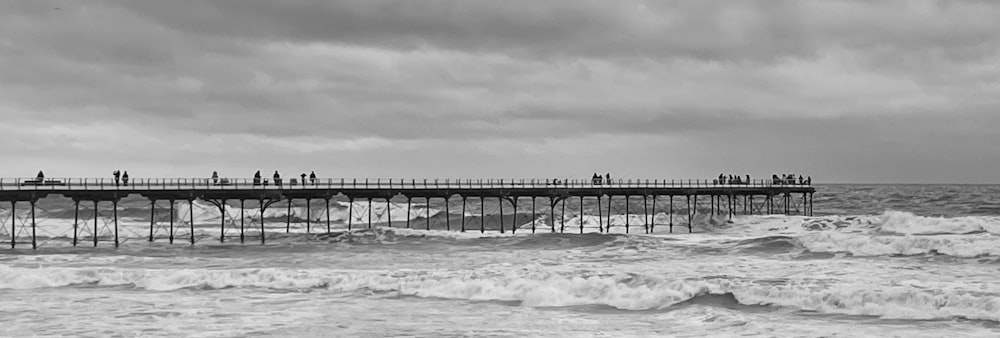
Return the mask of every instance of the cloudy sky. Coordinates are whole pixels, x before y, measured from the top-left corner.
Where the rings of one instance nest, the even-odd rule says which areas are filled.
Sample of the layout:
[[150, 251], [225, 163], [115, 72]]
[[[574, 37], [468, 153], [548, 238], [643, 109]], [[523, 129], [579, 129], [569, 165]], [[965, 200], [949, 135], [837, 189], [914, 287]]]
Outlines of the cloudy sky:
[[50, 176], [106, 176], [119, 167], [134, 176], [195, 177], [217, 170], [224, 176], [248, 176], [258, 169], [289, 174], [312, 170], [325, 177], [587, 177], [596, 171], [618, 177], [707, 178], [722, 172], [762, 176], [789, 171], [812, 175], [817, 182], [1000, 182], [1000, 3], [989, 1], [610, 1], [332, 0], [268, 1], [14, 1], [0, 2], [0, 176], [32, 176], [41, 168]]

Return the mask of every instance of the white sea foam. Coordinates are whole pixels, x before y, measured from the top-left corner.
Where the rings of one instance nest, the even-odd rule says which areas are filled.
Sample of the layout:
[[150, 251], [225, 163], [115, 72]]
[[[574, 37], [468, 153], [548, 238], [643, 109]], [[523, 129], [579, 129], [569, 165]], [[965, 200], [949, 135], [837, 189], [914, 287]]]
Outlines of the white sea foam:
[[558, 273], [553, 271], [526, 267], [497, 267], [468, 270], [378, 270], [286, 269], [276, 268], [219, 270], [207, 269], [185, 269], [61, 268], [37, 269], [0, 266], [0, 289], [34, 289], [86, 284], [102, 286], [124, 286], [150, 290], [165, 291], [187, 288], [266, 288], [292, 291], [319, 288], [350, 293], [360, 291], [388, 292], [411, 296], [469, 300], [514, 301], [529, 307], [556, 307], [586, 305], [605, 305], [624, 310], [664, 309], [701, 295], [732, 293], [740, 303], [750, 305], [776, 305], [826, 313], [879, 316], [887, 318], [926, 319], [958, 317], [1000, 321], [1000, 298], [995, 290], [977, 293], [951, 288], [917, 288], [906, 285], [878, 285], [855, 283], [827, 285], [813, 283], [776, 285], [748, 280], [735, 280], [720, 278], [698, 279], [669, 279], [624, 273]]

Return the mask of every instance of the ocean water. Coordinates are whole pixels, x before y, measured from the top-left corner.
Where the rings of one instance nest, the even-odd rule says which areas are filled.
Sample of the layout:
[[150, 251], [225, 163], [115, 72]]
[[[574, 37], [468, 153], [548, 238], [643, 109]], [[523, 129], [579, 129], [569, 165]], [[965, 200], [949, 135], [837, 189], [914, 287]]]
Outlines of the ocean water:
[[[668, 233], [665, 201], [657, 203], [653, 234], [643, 232], [642, 200], [633, 200], [626, 216], [623, 202], [613, 205], [611, 234], [598, 233], [597, 208], [590, 202], [567, 205], [565, 233], [551, 233], [549, 210], [539, 203], [535, 235], [524, 203], [515, 219], [505, 204], [505, 233], [496, 232], [501, 218], [488, 216], [480, 233], [481, 212], [496, 214], [498, 204], [470, 204], [465, 217], [470, 231], [460, 233], [461, 204], [448, 204], [452, 231], [445, 230], [443, 203], [415, 204], [410, 216], [413, 229], [406, 229], [406, 202], [372, 206], [374, 228], [367, 228], [367, 204], [334, 203], [329, 219], [334, 232], [326, 233], [326, 206], [273, 207], [265, 213], [268, 241], [264, 246], [250, 229], [245, 244], [239, 243], [239, 207], [231, 204], [224, 219], [209, 205], [175, 205], [176, 243], [168, 244], [169, 204], [156, 205], [155, 242], [149, 243], [150, 202], [130, 199], [120, 205], [122, 247], [112, 247], [107, 219], [98, 219], [100, 243], [94, 248], [88, 231], [80, 248], [69, 246], [74, 213], [69, 201], [51, 198], [39, 204], [41, 249], [20, 242], [17, 249], [0, 248], [0, 336], [242, 336], [287, 337], [310, 336], [377, 337], [389, 336], [610, 337], [668, 336], [917, 337], [1000, 336], [1000, 185], [821, 185], [815, 196], [815, 216], [699, 215], [692, 220], [694, 233], [688, 233], [683, 213], [674, 216], [674, 233]], [[20, 210], [0, 214], [8, 239], [12, 215], [19, 230], [28, 216]], [[196, 245], [188, 245], [190, 224], [186, 224], [194, 215]], [[81, 224], [93, 223], [93, 211], [82, 210]], [[220, 223], [227, 223], [226, 243], [219, 243]], [[296, 217], [285, 235], [287, 210]], [[258, 220], [244, 219], [247, 228], [260, 229]], [[303, 212], [312, 220], [310, 233], [306, 235]], [[347, 218], [352, 217], [352, 231], [345, 230]], [[608, 219], [603, 205], [601, 224]], [[626, 218], [631, 232], [623, 234]]]

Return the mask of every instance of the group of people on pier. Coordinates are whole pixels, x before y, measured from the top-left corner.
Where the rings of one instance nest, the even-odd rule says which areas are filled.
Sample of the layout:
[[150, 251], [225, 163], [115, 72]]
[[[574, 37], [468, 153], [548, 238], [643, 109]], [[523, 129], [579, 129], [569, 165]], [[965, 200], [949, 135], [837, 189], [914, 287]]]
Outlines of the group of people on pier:
[[779, 177], [776, 173], [772, 175], [772, 180], [774, 184], [785, 185], [811, 185], [811, 176], [804, 177], [800, 175], [796, 176], [795, 174], [783, 174]]
[[727, 175], [720, 173], [720, 174], [714, 183], [717, 184], [742, 185], [747, 185], [751, 184], [751, 178], [749, 174], [747, 174], [745, 180], [742, 176], [729, 174], [731, 175]]
[[612, 184], [610, 173], [606, 173], [603, 177], [597, 173], [594, 173], [592, 177], [592, 184], [595, 185], [600, 185], [605, 184], [609, 185]]
[[112, 173], [114, 180], [116, 186], [122, 185], [126, 185], [127, 187], [129, 180], [129, 176], [126, 170], [123, 172], [116, 169]]
[[[311, 171], [309, 175], [302, 173], [300, 175], [301, 180], [299, 184], [305, 185], [307, 181], [307, 175], [309, 180], [309, 184], [316, 184], [317, 180], [317, 177], [314, 171]], [[266, 185], [269, 183], [265, 178], [263, 181], [259, 170], [255, 172], [253, 179], [253, 185]], [[282, 185], [282, 180], [280, 175], [277, 169], [272, 176], [274, 184], [280, 186]], [[213, 171], [213, 180], [217, 180], [217, 173]], [[292, 179], [292, 185], [296, 184], [295, 179]]]

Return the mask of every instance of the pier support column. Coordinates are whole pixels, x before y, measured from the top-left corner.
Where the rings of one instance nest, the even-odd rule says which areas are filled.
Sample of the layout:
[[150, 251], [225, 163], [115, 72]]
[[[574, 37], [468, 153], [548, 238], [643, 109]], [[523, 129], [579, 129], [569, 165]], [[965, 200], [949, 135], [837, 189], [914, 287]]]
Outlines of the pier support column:
[[[688, 195], [687, 198], [687, 215], [688, 215], [687, 219], [689, 231], [690, 234], [692, 231], [692, 218], [694, 214], [692, 208], [690, 195]], [[696, 196], [698, 195], [695, 195], [695, 203], [697, 203]]]
[[[11, 201], [11, 240], [10, 245], [13, 250], [16, 246], [17, 229], [16, 216], [16, 201]], [[95, 229], [96, 227], [96, 221], [95, 222]], [[94, 219], [96, 220], [96, 215]]]
[[505, 231], [504, 222], [504, 218], [503, 220], [504, 215], [502, 206], [503, 202], [503, 197], [501, 196], [502, 197], [498, 197], [499, 211], [499, 216], [500, 232], [502, 235]]
[[450, 195], [449, 195], [444, 198], [445, 204], [445, 211], [446, 231], [450, 231], [450, 201]]
[[560, 218], [560, 233], [564, 233], [565, 223], [565, 214], [566, 202], [568, 198], [566, 198], [561, 200], [562, 208]]
[[412, 202], [412, 198], [408, 196], [407, 197], [407, 211], [406, 224], [406, 228], [409, 229], [410, 227], [411, 211]]
[[[353, 214], [353, 210], [354, 200], [353, 198], [349, 198], [349, 205], [348, 226], [348, 230], [350, 231], [352, 230]], [[409, 227], [409, 223], [408, 221], [408, 225]]]
[[221, 220], [220, 227], [220, 243], [224, 243], [225, 239], [225, 231], [226, 211], [225, 213], [226, 199], [222, 199], [220, 205]]
[[426, 217], [425, 222], [426, 226], [426, 230], [430, 230], [431, 217], [430, 216], [430, 208], [431, 198], [427, 196], [425, 204], [425, 211]]
[[518, 227], [519, 226], [517, 222], [518, 207], [518, 203], [519, 197], [515, 195], [512, 202], [514, 210], [513, 213], [513, 218], [512, 222], [513, 222], [512, 228], [511, 230], [512, 234], [516, 234], [516, 231]]
[[99, 202], [96, 200], [94, 200], [94, 209], [95, 213], [94, 218], [94, 223], [92, 236], [93, 238], [93, 246], [97, 248], [98, 242], [98, 232], [99, 234], [98, 221], [99, 214], [98, 210]]
[[536, 197], [532, 195], [532, 206], [531, 210], [532, 214], [531, 227], [533, 235], [534, 234], [536, 230], [536, 220], [537, 218], [535, 208], [536, 201]]
[[[32, 249], [35, 250], [37, 249], [36, 224], [35, 210], [36, 208], [36, 203], [35, 199], [30, 201], [31, 211], [31, 215], [32, 237]], [[117, 246], [117, 217], [116, 219], [116, 248]]]
[[265, 212], [266, 206], [263, 198], [259, 199], [260, 219], [260, 235], [261, 245], [265, 244], [266, 235], [265, 234]]
[[392, 227], [391, 208], [391, 197], [387, 197], [386, 200], [386, 211], [388, 226], [390, 228]]
[[580, 227], [579, 225], [580, 230], [580, 234], [584, 234], [584, 196], [580, 195], [580, 212], [579, 219]]
[[114, 244], [117, 249], [119, 246], [118, 222], [117, 210], [118, 208], [118, 200], [114, 200], [112, 201], [113, 207], [113, 212], [114, 234]]
[[643, 195], [644, 207], [644, 223], [645, 233], [648, 234], [650, 233], [649, 221], [648, 210], [648, 202], [647, 195], [645, 194]]
[[[150, 217], [150, 221], [149, 234], [148, 242], [153, 242], [154, 240], [154, 235], [155, 213], [155, 200], [151, 199]], [[74, 225], [75, 227], [75, 223], [74, 221]]]
[[462, 196], [462, 211], [461, 232], [465, 233], [466, 229], [466, 212], [467, 198], [464, 196]]
[[241, 199], [240, 200], [240, 220], [241, 218], [240, 227], [240, 240], [241, 244], [246, 242], [245, 241], [245, 213], [244, 215], [245, 209], [245, 200]]
[[553, 201], [553, 197], [549, 196], [550, 212], [550, 221], [549, 219], [550, 227], [550, 231], [555, 234], [555, 227], [554, 208], [555, 204]]
[[611, 218], [612, 214], [612, 207], [613, 195], [608, 194], [608, 198], [609, 202], [608, 201], [608, 206], [607, 221], [605, 231], [606, 233], [610, 233], [610, 230], [612, 226]]
[[669, 200], [668, 221], [669, 233], [672, 233], [673, 221], [673, 208], [674, 200], [673, 202], [674, 196], [670, 194]]
[[630, 225], [630, 195], [625, 195], [625, 231], [627, 235], [630, 231], [629, 232]]
[[650, 222], [650, 233], [654, 233], [655, 231], [655, 225], [656, 207], [658, 196], [659, 195], [653, 195], [652, 212], [652, 214]]
[[311, 233], [311, 198], [306, 198], [307, 204], [307, 234]]
[[482, 196], [480, 196], [481, 214], [481, 222], [480, 220], [481, 228], [481, 233], [484, 233], [485, 231], [485, 203], [484, 204], [485, 198]]
[[599, 228], [599, 233], [603, 233], [604, 231], [602, 209], [601, 195], [598, 195], [597, 200], [597, 208], [599, 215], [598, 214]]
[[329, 202], [330, 204], [330, 199], [328, 196], [325, 200], [325, 207], [326, 207], [325, 211], [326, 215], [326, 219], [327, 233], [331, 233], [330, 209]]
[[291, 208], [292, 206], [293, 199], [289, 197], [286, 207], [286, 234], [291, 232], [290, 231], [290, 223], [292, 212]]
[[194, 221], [194, 218], [193, 199], [189, 199], [189, 210], [190, 232], [190, 244], [193, 245], [195, 244]]
[[76, 247], [78, 242], [78, 234], [79, 212], [79, 200], [74, 199], [74, 207], [75, 211], [74, 214], [73, 235], [73, 239], [72, 244], [75, 248]]
[[368, 220], [367, 225], [368, 229], [372, 229], [372, 199], [370, 196], [368, 199], [368, 206], [367, 210], [368, 214]]
[[[169, 243], [173, 245], [174, 237], [174, 226], [175, 200], [171, 199], [170, 202], [170, 206], [169, 229]], [[96, 234], [95, 236], [95, 247], [96, 245]], [[96, 219], [95, 224], [96, 226]], [[96, 201], [95, 204], [96, 207]]]

